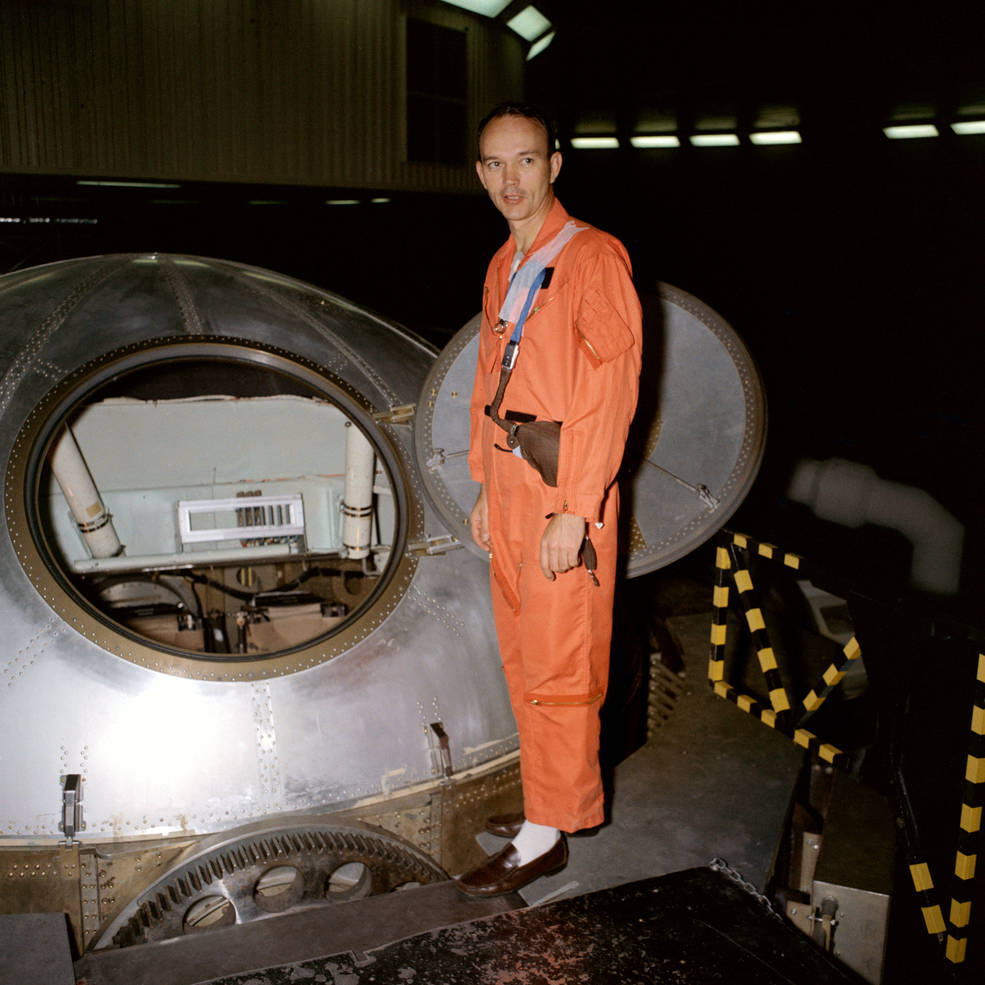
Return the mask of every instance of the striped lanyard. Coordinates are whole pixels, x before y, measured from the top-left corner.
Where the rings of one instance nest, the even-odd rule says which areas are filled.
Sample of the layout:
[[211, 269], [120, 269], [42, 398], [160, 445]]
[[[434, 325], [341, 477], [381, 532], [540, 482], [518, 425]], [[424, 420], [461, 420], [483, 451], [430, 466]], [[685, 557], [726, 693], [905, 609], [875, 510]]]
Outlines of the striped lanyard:
[[502, 365], [502, 369], [509, 372], [515, 364], [518, 352], [518, 347], [522, 337], [524, 324], [529, 313], [534, 297], [541, 288], [545, 277], [547, 268], [542, 268], [538, 273], [527, 295], [510, 338], [505, 348]]

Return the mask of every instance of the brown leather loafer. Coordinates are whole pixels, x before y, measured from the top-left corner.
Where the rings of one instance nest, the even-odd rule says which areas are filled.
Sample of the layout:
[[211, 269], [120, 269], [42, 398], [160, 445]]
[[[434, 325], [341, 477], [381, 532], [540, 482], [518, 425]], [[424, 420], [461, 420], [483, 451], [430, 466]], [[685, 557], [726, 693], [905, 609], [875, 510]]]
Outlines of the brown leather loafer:
[[490, 898], [514, 892], [541, 876], [555, 872], [564, 867], [568, 861], [567, 838], [562, 834], [551, 849], [524, 865], [520, 865], [520, 857], [510, 842], [500, 852], [461, 876], [457, 882], [458, 890], [471, 898]]
[[525, 820], [524, 813], [515, 813], [490, 816], [485, 823], [485, 831], [496, 836], [512, 840], [519, 832]]

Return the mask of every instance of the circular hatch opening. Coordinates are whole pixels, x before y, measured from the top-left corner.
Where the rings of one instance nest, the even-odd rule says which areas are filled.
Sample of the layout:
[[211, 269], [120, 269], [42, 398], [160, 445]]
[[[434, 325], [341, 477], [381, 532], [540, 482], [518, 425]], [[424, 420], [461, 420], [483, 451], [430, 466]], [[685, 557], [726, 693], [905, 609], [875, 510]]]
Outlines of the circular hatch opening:
[[74, 628], [119, 655], [154, 668], [199, 677], [262, 677], [304, 669], [342, 652], [380, 623], [408, 583], [403, 547], [413, 519], [406, 494], [402, 453], [385, 426], [379, 426], [360, 396], [344, 383], [296, 356], [244, 341], [168, 339], [109, 354], [64, 379], [34, 410], [18, 438], [7, 474], [7, 519], [19, 558], [40, 593]]

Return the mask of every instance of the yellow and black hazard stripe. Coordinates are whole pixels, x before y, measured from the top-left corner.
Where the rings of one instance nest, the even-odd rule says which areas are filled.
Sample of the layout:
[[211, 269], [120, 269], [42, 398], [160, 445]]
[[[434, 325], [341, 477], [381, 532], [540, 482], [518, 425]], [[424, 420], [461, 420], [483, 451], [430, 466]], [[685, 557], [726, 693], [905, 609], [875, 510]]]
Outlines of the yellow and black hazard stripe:
[[727, 636], [727, 623], [729, 599], [729, 575], [732, 565], [729, 551], [723, 543], [719, 543], [716, 550], [716, 560], [715, 583], [713, 594], [713, 610], [710, 642], [711, 646], [708, 673], [708, 677], [712, 685], [724, 680], [725, 648]]
[[927, 931], [934, 936], [944, 934], [945, 926], [942, 910], [936, 899], [935, 888], [928, 864], [912, 855], [908, 861], [910, 875], [916, 892]]
[[842, 653], [825, 671], [821, 679], [808, 693], [802, 702], [806, 711], [812, 713], [818, 709], [833, 690], [843, 680], [846, 665], [857, 659], [861, 656], [861, 649], [854, 635], [844, 647]]
[[972, 895], [981, 840], [982, 816], [985, 799], [985, 654], [978, 653], [971, 720], [971, 733], [965, 773], [965, 785], [961, 810], [950, 905], [946, 951], [946, 958], [954, 964], [962, 963], [965, 959], [971, 914]]
[[813, 733], [803, 728], [798, 728], [791, 731], [783, 728], [778, 715], [772, 708], [768, 708], [751, 696], [738, 691], [725, 681], [717, 681], [712, 688], [717, 695], [731, 702], [747, 713], [757, 718], [766, 725], [788, 735], [796, 743], [826, 762], [837, 765], [837, 759], [844, 752], [832, 744], [823, 742]]
[[[791, 702], [782, 681], [761, 608], [757, 604], [749, 566], [751, 553], [801, 572], [804, 558], [740, 533], [724, 530], [720, 536], [716, 552], [716, 568], [708, 677], [714, 692], [769, 726], [789, 736], [797, 744], [830, 763], [835, 763], [843, 751], [831, 744], [823, 742], [813, 733], [804, 728], [793, 728], [790, 722]], [[767, 687], [771, 707], [764, 707], [756, 698], [739, 692], [725, 680], [725, 660], [728, 608], [730, 600], [730, 580], [734, 582]], [[844, 664], [858, 656], [858, 647], [849, 645], [842, 660], [837, 661], [824, 675], [832, 678], [828, 691], [840, 681]]]
[[[740, 606], [743, 610], [760, 666], [766, 682], [768, 695], [773, 711], [779, 716], [788, 714], [791, 707], [789, 697], [783, 684], [765, 622], [762, 609], [757, 603], [749, 566], [750, 539], [740, 534], [732, 536], [731, 558], [735, 568], [733, 577]], [[775, 549], [770, 545], [758, 545], [761, 556], [772, 558]]]
[[714, 684], [713, 690], [719, 696], [734, 703], [743, 711], [756, 717], [771, 728], [777, 728], [777, 715], [772, 709], [764, 707], [761, 703], [751, 696], [738, 691], [725, 681], [719, 681]]

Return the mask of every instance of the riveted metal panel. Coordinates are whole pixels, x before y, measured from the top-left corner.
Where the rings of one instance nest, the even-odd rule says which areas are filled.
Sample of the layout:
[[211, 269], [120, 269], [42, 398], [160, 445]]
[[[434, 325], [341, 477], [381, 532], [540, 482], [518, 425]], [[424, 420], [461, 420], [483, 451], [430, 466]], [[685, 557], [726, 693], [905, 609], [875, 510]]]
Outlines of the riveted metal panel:
[[[718, 314], [690, 294], [662, 284], [656, 297], [644, 297], [644, 350], [639, 403], [630, 432], [620, 478], [631, 513], [626, 524], [627, 575], [636, 576], [661, 567], [689, 553], [719, 530], [742, 502], [757, 475], [764, 450], [766, 431], [765, 397], [756, 367], [738, 335]], [[468, 534], [468, 517], [479, 488], [469, 475], [467, 459], [470, 427], [468, 411], [475, 372], [481, 316], [477, 314], [446, 346], [428, 375], [415, 424], [417, 462], [433, 504], [449, 531], [477, 556], [486, 556]]]
[[[0, 534], [0, 606], [5, 628], [0, 664], [0, 742], [9, 753], [0, 763], [0, 840], [51, 843], [59, 838], [60, 776], [81, 774], [85, 827], [76, 837], [83, 842], [221, 831], [271, 815], [336, 808], [441, 780], [443, 773], [432, 752], [430, 722], [443, 722], [455, 771], [482, 765], [515, 748], [515, 727], [496, 655], [485, 565], [461, 549], [434, 556], [414, 556], [408, 545], [441, 535], [441, 524], [425, 500], [413, 459], [410, 423], [389, 423], [391, 408], [413, 406], [435, 353], [425, 342], [333, 295], [267, 271], [204, 258], [130, 255], [58, 263], [0, 278], [0, 322], [4, 325], [0, 390], [0, 460], [6, 464], [3, 530]], [[321, 388], [372, 440], [387, 467], [402, 520], [388, 574], [366, 606], [336, 633], [266, 658], [223, 659], [169, 649], [129, 635], [90, 608], [53, 561], [30, 511], [37, 472], [58, 421], [92, 388], [153, 360], [187, 358], [240, 360]]]

